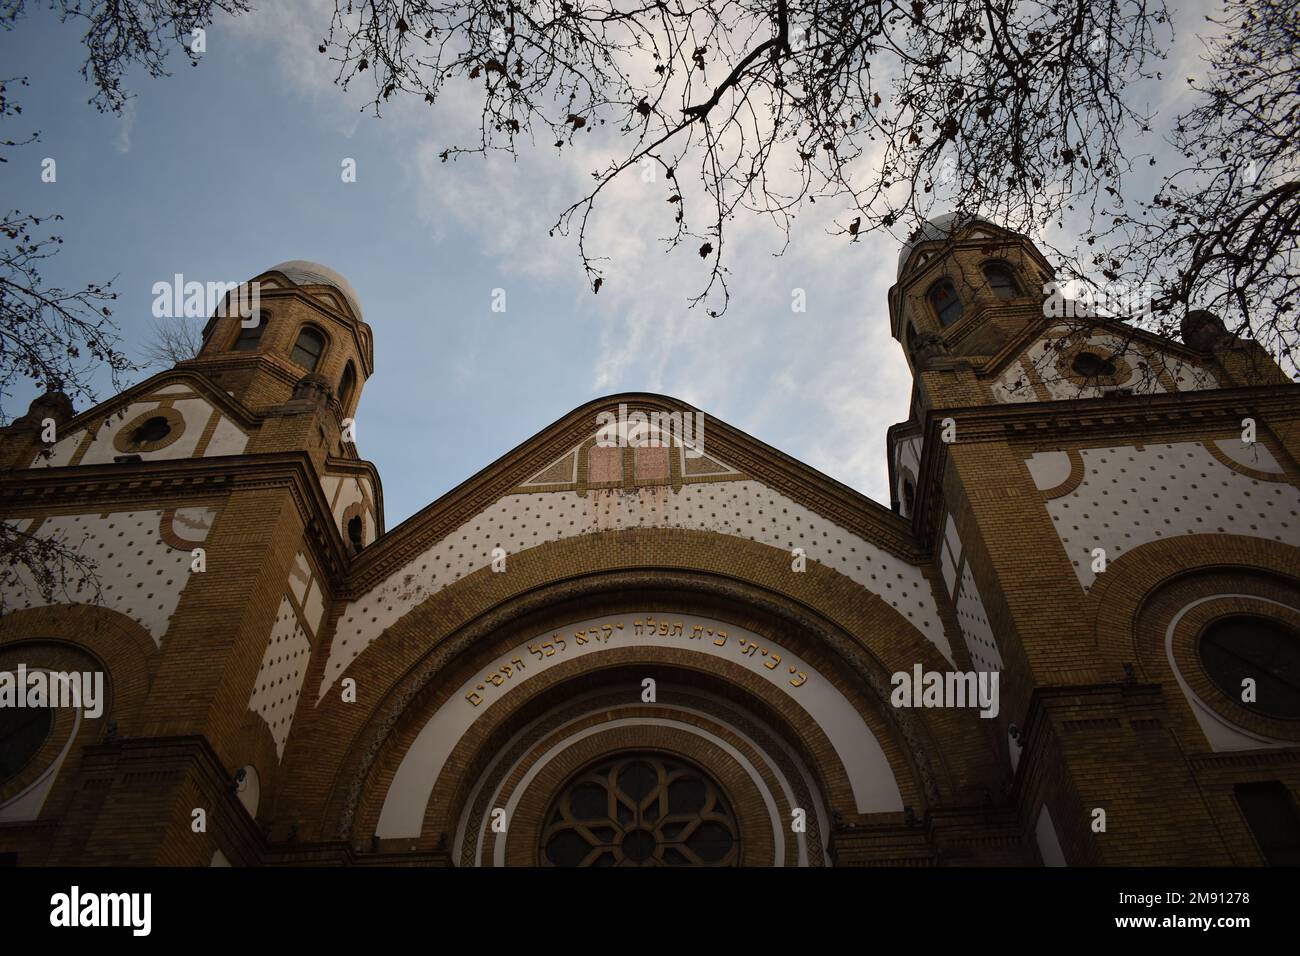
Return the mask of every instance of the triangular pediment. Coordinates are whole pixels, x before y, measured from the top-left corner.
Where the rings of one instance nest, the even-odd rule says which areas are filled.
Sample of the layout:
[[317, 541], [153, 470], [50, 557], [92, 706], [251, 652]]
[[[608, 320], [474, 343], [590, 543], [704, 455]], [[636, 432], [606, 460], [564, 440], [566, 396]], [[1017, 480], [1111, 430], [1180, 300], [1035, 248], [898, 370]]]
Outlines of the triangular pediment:
[[692, 488], [751, 482], [759, 484], [890, 553], [910, 561], [919, 557], [909, 524], [886, 507], [698, 409], [664, 396], [633, 392], [588, 403], [555, 422], [390, 531], [362, 554], [354, 566], [354, 588], [364, 589], [399, 567], [407, 558], [457, 530], [504, 498], [519, 499], [521, 508], [531, 507], [525, 497], [564, 493], [585, 502], [594, 495], [635, 496], [640, 493], [682, 494]]
[[[571, 550], [573, 540], [608, 533], [684, 532], [715, 537], [719, 548], [767, 547], [795, 572], [816, 564], [843, 577], [845, 587], [885, 601], [951, 661], [952, 653], [927, 571], [931, 564], [915, 543], [910, 523], [872, 500], [698, 409], [662, 396], [628, 393], [588, 403], [546, 428], [367, 547], [352, 566], [345, 588], [350, 603], [342, 609], [321, 687], [321, 695], [386, 629], [423, 603], [477, 575], [505, 569], [523, 553], [540, 554], [543, 549]], [[562, 561], [555, 573], [568, 574]]]
[[1030, 324], [1008, 342], [980, 371], [991, 383], [996, 401], [1013, 403], [1095, 397], [1110, 393], [1147, 394], [1220, 388], [1218, 376], [1211, 364], [1187, 346], [1112, 318], [1065, 319], [1046, 317]]
[[[207, 377], [191, 369], [176, 368], [151, 377], [77, 415], [57, 427], [57, 440], [36, 456], [32, 467], [56, 467], [68, 465], [112, 463], [118, 455], [137, 454], [147, 460], [241, 453], [258, 419], [237, 399], [214, 385]], [[165, 423], [145, 441], [140, 440], [138, 428], [157, 419]]]

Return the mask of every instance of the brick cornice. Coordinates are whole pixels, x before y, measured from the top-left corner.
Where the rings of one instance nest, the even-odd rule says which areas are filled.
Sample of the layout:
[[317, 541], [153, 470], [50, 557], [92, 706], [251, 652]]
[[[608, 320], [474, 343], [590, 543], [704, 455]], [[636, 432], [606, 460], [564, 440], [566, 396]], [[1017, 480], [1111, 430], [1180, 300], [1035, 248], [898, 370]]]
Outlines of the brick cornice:
[[134, 401], [162, 387], [178, 383], [196, 386], [193, 390], [202, 395], [223, 413], [233, 419], [246, 429], [255, 427], [260, 421], [259, 417], [241, 402], [213, 384], [200, 368], [188, 363], [182, 363], [173, 368], [149, 377], [106, 400], [74, 416], [59, 427], [60, 434], [67, 435], [85, 426], [95, 427], [97, 420], [103, 420], [124, 409]]
[[341, 582], [347, 561], [343, 543], [309, 456], [304, 451], [255, 455], [147, 461], [54, 468], [17, 469], [0, 472], [0, 515], [9, 516], [32, 513], [55, 514], [69, 511], [120, 510], [129, 505], [143, 505], [153, 509], [166, 506], [171, 500], [211, 496], [226, 496], [234, 492], [261, 489], [282, 489], [290, 491], [304, 524], [304, 534], [320, 564], [336, 586]]

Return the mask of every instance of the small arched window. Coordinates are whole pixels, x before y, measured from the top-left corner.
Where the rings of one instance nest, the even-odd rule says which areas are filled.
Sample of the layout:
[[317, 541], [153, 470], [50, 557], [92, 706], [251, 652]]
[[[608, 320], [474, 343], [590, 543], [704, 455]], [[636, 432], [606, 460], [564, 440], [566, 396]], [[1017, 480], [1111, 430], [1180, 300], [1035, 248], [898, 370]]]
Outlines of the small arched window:
[[304, 327], [300, 332], [292, 352], [291, 357], [294, 362], [311, 372], [315, 371], [324, 350], [324, 338], [321, 333], [310, 327]]
[[903, 507], [905, 516], [910, 517], [915, 513], [915, 487], [910, 478], [905, 478], [903, 485]]
[[963, 315], [964, 307], [951, 280], [942, 278], [930, 291], [928, 296], [942, 327], [946, 327], [956, 322]]
[[1021, 296], [1020, 288], [1013, 272], [1008, 266], [1002, 263], [990, 263], [984, 267], [983, 271], [990, 289], [996, 297], [1003, 299], [1012, 299]]
[[358, 553], [364, 548], [363, 531], [363, 521], [360, 514], [351, 518], [347, 524], [347, 529], [348, 539], [354, 553]]
[[345, 410], [350, 402], [356, 383], [356, 375], [353, 363], [349, 361], [346, 366], [340, 383], [338, 395], [340, 404]]
[[240, 318], [240, 330], [233, 348], [238, 351], [248, 351], [257, 349], [268, 320], [268, 314], [259, 310], [247, 319]]

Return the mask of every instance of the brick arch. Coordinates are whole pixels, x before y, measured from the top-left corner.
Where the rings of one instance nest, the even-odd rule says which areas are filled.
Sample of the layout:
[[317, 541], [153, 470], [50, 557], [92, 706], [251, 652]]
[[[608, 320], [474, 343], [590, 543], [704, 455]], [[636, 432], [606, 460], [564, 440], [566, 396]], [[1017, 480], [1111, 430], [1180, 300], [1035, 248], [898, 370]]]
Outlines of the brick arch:
[[71, 746], [42, 803], [41, 818], [59, 816], [74, 798], [79, 775], [71, 771], [79, 765], [84, 748], [101, 742], [107, 733], [110, 721], [116, 722], [119, 737], [141, 734], [145, 717], [143, 709], [160, 656], [150, 634], [137, 622], [115, 610], [88, 605], [64, 604], [11, 611], [0, 619], [0, 657], [54, 670], [103, 670], [105, 699], [103, 715], [93, 721], [83, 717], [79, 722], [57, 720], [50, 739], [20, 776], [0, 790], [0, 801], [7, 801], [21, 793], [43, 775], [67, 743]]
[[1227, 534], [1200, 534], [1161, 539], [1145, 543], [1110, 562], [1089, 592], [1088, 605], [1094, 621], [1094, 642], [1106, 662], [1114, 668], [1116, 678], [1122, 677], [1122, 663], [1137, 660], [1140, 637], [1136, 629], [1144, 607], [1164, 589], [1178, 581], [1211, 572], [1247, 571], [1267, 578], [1275, 578], [1291, 587], [1300, 586], [1300, 574], [1284, 570], [1300, 568], [1300, 548], [1264, 538]]
[[88, 655], [105, 669], [111, 705], [104, 717], [117, 721], [119, 734], [127, 737], [141, 732], [144, 717], [142, 709], [161, 655], [148, 631], [130, 617], [109, 608], [80, 604], [60, 604], [12, 611], [0, 619], [0, 650], [27, 643], [35, 645], [69, 645]]
[[[680, 684], [660, 685], [668, 693], [652, 704], [636, 701], [637, 684], [628, 682], [622, 689], [607, 689], [570, 699], [527, 726], [515, 739], [504, 742], [499, 755], [487, 766], [465, 771], [473, 785], [472, 800], [465, 801], [448, 845], [459, 854], [452, 859], [459, 866], [481, 865], [486, 854], [479, 854], [478, 842], [490, 843], [490, 812], [520, 786], [531, 771], [545, 765], [546, 756], [565, 752], [574, 738], [649, 717], [645, 724], [622, 728], [612, 750], [658, 749], [663, 745], [659, 728], [667, 724], [711, 735], [731, 746], [763, 780], [782, 826], [796, 806], [806, 810], [807, 831], [803, 836], [809, 865], [825, 865], [823, 838], [831, 821], [821, 791], [808, 786], [803, 773], [813, 773], [801, 760], [795, 761], [767, 731], [726, 700], [707, 696]], [[799, 837], [791, 833], [780, 861], [783, 865], [799, 865]]]
[[[915, 780], [918, 806], [996, 785], [1000, 778], [973, 714], [948, 710], [900, 711], [880, 705], [888, 699], [889, 675], [920, 662], [928, 670], [948, 667], [939, 651], [892, 606], [830, 569], [810, 562], [806, 573], [791, 573], [787, 553], [751, 541], [703, 532], [658, 528], [604, 532], [556, 542], [512, 556], [508, 573], [476, 572], [448, 587], [404, 617], [348, 666], [345, 676], [356, 679], [361, 694], [356, 704], [341, 703], [336, 683], [295, 728], [286, 755], [283, 812], [316, 821], [314, 830], [324, 839], [351, 836], [362, 788], [382, 747], [403, 716], [432, 694], [436, 677], [485, 638], [567, 600], [592, 601], [627, 590], [672, 592], [737, 608], [757, 609], [771, 621], [808, 636], [810, 644], [833, 661], [826, 669], [841, 675], [885, 726], [877, 735], [900, 781]], [[307, 681], [320, 678], [325, 662], [320, 654]]]
[[[422, 840], [433, 846], [445, 835], [453, 835], [473, 790], [495, 757], [504, 752], [518, 733], [527, 729], [526, 737], [548, 735], [563, 722], [639, 702], [640, 678], [653, 675], [662, 688], [658, 708], [677, 707], [705, 692], [729, 703], [724, 709], [705, 704], [706, 719], [746, 728], [755, 739], [776, 735], [767, 752], [779, 756], [782, 744], [798, 756], [786, 771], [801, 765], [811, 773], [824, 807], [851, 818], [857, 815], [847, 772], [827, 736], [805, 710], [760, 686], [762, 682], [736, 664], [706, 666], [700, 655], [681, 648], [660, 648], [648, 653], [645, 647], [611, 648], [568, 661], [535, 679], [522, 696], [510, 696], [483, 714], [457, 744], [429, 794], [424, 813]], [[396, 770], [432, 714], [448, 700], [442, 693], [403, 718], [400, 729], [387, 740], [367, 784], [357, 816], [356, 835], [368, 838], [374, 831]], [[907, 805], [921, 800], [915, 782], [899, 778], [899, 768], [891, 762], [890, 769]], [[568, 713], [570, 702], [596, 691], [597, 705]], [[867, 725], [877, 735], [883, 727]]]

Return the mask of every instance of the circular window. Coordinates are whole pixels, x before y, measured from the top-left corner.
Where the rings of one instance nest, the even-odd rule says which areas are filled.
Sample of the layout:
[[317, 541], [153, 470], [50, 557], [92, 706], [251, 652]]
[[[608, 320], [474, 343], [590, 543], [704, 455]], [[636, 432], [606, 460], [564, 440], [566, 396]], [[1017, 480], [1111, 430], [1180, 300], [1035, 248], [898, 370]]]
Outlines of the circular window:
[[53, 714], [49, 707], [0, 707], [0, 785], [16, 776], [37, 753], [50, 735], [53, 724]]
[[[1265, 715], [1287, 719], [1300, 719], [1300, 636], [1280, 622], [1254, 616], [1236, 616], [1216, 621], [1207, 628], [1200, 638], [1200, 655], [1206, 671], [1216, 687], [1232, 699]], [[1255, 702], [1242, 702], [1243, 682], [1249, 677], [1255, 685]]]
[[155, 416], [148, 419], [134, 430], [132, 434], [132, 441], [136, 444], [142, 444], [161, 441], [171, 433], [172, 428], [167, 419], [161, 416]]
[[156, 451], [167, 447], [178, 441], [185, 433], [185, 421], [181, 414], [171, 407], [162, 406], [153, 408], [124, 423], [113, 436], [114, 447], [123, 454], [133, 454]]
[[1082, 351], [1074, 359], [1070, 368], [1077, 374], [1088, 379], [1115, 376], [1117, 369], [1112, 359], [1104, 357], [1094, 352]]
[[558, 866], [734, 866], [739, 862], [738, 824], [719, 788], [701, 772], [674, 759], [653, 755], [636, 755], [607, 760], [580, 774], [568, 784], [550, 808], [541, 843], [543, 864]]

